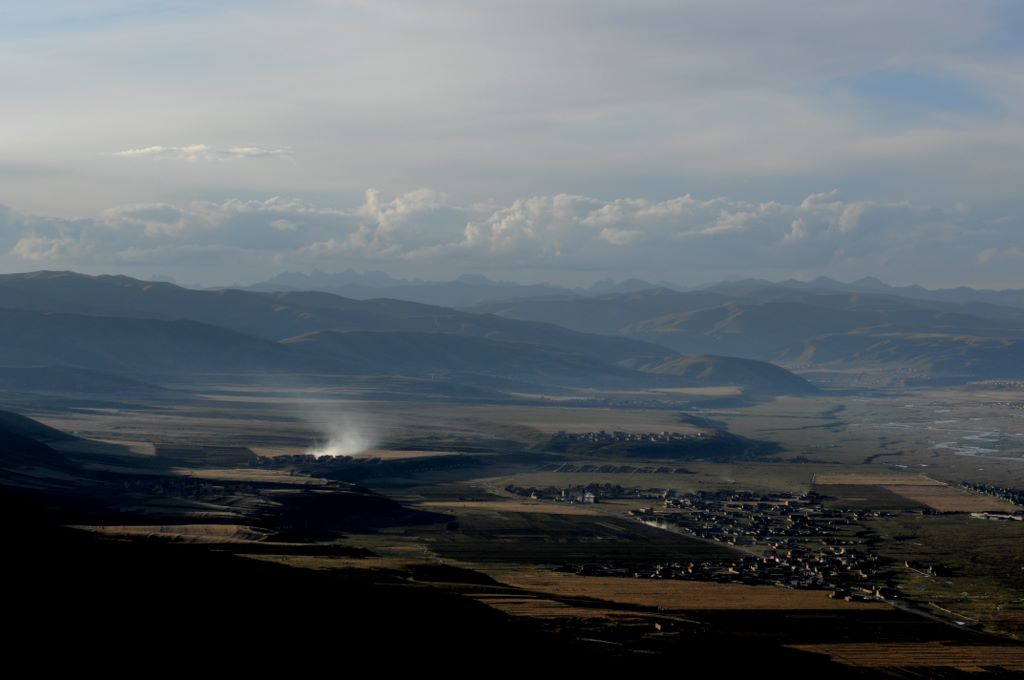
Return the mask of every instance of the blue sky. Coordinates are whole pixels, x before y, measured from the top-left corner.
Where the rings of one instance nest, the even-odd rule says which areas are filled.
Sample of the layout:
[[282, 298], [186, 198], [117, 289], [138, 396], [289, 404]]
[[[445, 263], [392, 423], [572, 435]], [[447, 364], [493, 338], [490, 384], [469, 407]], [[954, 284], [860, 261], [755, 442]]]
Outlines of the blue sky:
[[[773, 278], [874, 275], [899, 283], [1023, 286], [1024, 181], [1024, 11], [1019, 3], [926, 1], [848, 3], [675, 1], [434, 2], [312, 0], [297, 2], [13, 2], [0, 6], [0, 171], [0, 267], [7, 271], [47, 268], [174, 274], [184, 280], [213, 284], [261, 279], [280, 269], [372, 269], [433, 278], [483, 270], [511, 279], [585, 283], [594, 278], [644, 275], [683, 283], [753, 273]], [[828, 194], [827, 208], [805, 199]]]

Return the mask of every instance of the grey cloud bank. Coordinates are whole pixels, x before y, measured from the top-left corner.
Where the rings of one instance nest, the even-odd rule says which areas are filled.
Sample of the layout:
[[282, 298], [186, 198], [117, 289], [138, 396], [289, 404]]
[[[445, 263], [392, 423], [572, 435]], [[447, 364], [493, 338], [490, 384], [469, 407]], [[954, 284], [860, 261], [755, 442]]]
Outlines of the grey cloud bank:
[[798, 203], [740, 201], [724, 197], [702, 199], [689, 194], [663, 201], [635, 198], [605, 200], [579, 195], [534, 196], [502, 205], [459, 204], [440, 192], [423, 189], [390, 198], [370, 189], [361, 204], [351, 207], [322, 207], [297, 199], [281, 198], [126, 205], [102, 211], [93, 218], [71, 220], [3, 210], [5, 269], [71, 268], [86, 271], [121, 272], [143, 276], [156, 271], [177, 271], [185, 279], [210, 284], [260, 280], [281, 270], [376, 268], [395, 274], [444, 279], [466, 271], [484, 271], [522, 282], [543, 280], [570, 285], [586, 284], [598, 277], [640, 276], [684, 283], [698, 283], [739, 276], [804, 277], [823, 274], [853, 278], [871, 274], [896, 283], [1012, 285], [1024, 260], [1024, 221], [1019, 214], [990, 214], [962, 205], [947, 209], [897, 202], [847, 201], [836, 191], [811, 194]]

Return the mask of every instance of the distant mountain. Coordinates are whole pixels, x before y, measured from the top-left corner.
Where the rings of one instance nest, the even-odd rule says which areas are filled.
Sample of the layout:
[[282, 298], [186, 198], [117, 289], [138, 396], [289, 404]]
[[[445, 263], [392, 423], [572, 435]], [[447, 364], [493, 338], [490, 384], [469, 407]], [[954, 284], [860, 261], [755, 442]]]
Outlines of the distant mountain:
[[[168, 284], [152, 284], [124, 277], [89, 277], [67, 273], [0, 277], [0, 296], [10, 304], [43, 306], [43, 310], [0, 308], [0, 385], [42, 390], [48, 382], [56, 391], [144, 389], [144, 382], [183, 381], [234, 374], [365, 375], [438, 377], [464, 384], [497, 387], [496, 380], [528, 386], [639, 388], [707, 384], [693, 376], [637, 369], [660, 365], [674, 354], [664, 347], [627, 338], [577, 332], [556, 325], [459, 311], [394, 300], [355, 301], [324, 293], [259, 293], [240, 291], [191, 291]], [[774, 393], [786, 392], [794, 383], [782, 380]], [[80, 305], [90, 314], [61, 311]]]
[[179, 375], [267, 370], [294, 370], [299, 368], [290, 352], [275, 342], [196, 322], [95, 316], [0, 309], [0, 357], [8, 367], [29, 367], [41, 365], [65, 365], [87, 370], [156, 379]]
[[640, 279], [632, 278], [617, 283], [613, 280], [609, 279], [596, 282], [585, 292], [588, 294], [602, 295], [620, 293], [631, 293], [658, 288], [667, 287], [663, 284], [654, 284]]
[[667, 314], [707, 308], [723, 304], [734, 299], [729, 296], [713, 292], [680, 292], [663, 288], [656, 288], [637, 292], [601, 295], [593, 297], [565, 296], [554, 298], [514, 300], [475, 306], [472, 311], [499, 315], [503, 317], [557, 324], [583, 332], [622, 335], [628, 326]]
[[634, 278], [619, 282], [609, 279], [596, 282], [589, 288], [568, 288], [544, 283], [536, 284], [523, 284], [495, 281], [478, 274], [464, 274], [450, 282], [397, 279], [378, 271], [359, 273], [352, 270], [342, 272], [333, 274], [316, 271], [310, 274], [294, 273], [282, 273], [262, 282], [247, 286], [244, 290], [264, 292], [305, 291], [327, 292], [358, 300], [369, 300], [383, 297], [445, 307], [464, 308], [503, 300], [559, 296], [587, 296], [640, 291], [660, 287], [673, 287], [666, 284], [656, 284]]
[[[671, 350], [637, 340], [582, 333], [551, 324], [518, 321], [492, 315], [463, 312], [452, 309], [390, 299], [360, 301], [320, 292], [295, 292], [263, 293], [229, 289], [205, 291], [191, 290], [165, 283], [152, 283], [121, 276], [87, 276], [70, 272], [40, 272], [0, 276], [0, 308], [83, 315], [160, 320], [188, 320], [274, 341], [322, 330], [386, 331], [440, 333], [543, 345], [570, 352], [586, 354], [610, 362], [637, 357], [668, 357]], [[57, 363], [41, 360], [36, 363]]]
[[[0, 353], [11, 366], [0, 368], [0, 381], [5, 375], [30, 381], [34, 375], [53, 380], [52, 391], [81, 392], [100, 389], [90, 381], [107, 382], [107, 387], [140, 388], [146, 384], [119, 376], [128, 375], [158, 380], [189, 381], [206, 376], [259, 375], [271, 380], [274, 374], [304, 374], [314, 383], [317, 375], [347, 374], [435, 377], [467, 384], [492, 384], [494, 379], [512, 380], [521, 385], [634, 388], [685, 385], [693, 382], [640, 371], [587, 355], [529, 343], [517, 343], [445, 333], [337, 331], [319, 331], [275, 342], [192, 321], [170, 321], [0, 310]], [[32, 367], [44, 361], [77, 367], [43, 371]], [[632, 363], [657, 365], [659, 359], [636, 357]], [[40, 391], [40, 385], [23, 385]]]
[[[681, 354], [721, 354], [781, 363], [789, 368], [907, 368], [918, 379], [959, 379], [1024, 376], [1024, 361], [1016, 348], [1024, 335], [1024, 310], [978, 302], [969, 304], [899, 297], [887, 291], [877, 293], [836, 291], [828, 279], [801, 285], [750, 280], [720, 284], [704, 291], [679, 292], [660, 289], [591, 298], [569, 298], [511, 301], [479, 306], [474, 309], [524, 320], [554, 321], [579, 331], [613, 333], [666, 346]], [[877, 289], [885, 285], [875, 281], [862, 281], [857, 285]]]
[[287, 347], [302, 351], [302, 355], [324, 369], [344, 373], [376, 373], [412, 376], [435, 375], [449, 375], [471, 381], [474, 375], [511, 378], [528, 383], [556, 386], [597, 386], [636, 387], [659, 383], [657, 379], [630, 369], [616, 366], [582, 354], [567, 352], [543, 346], [445, 334], [389, 332], [323, 331], [281, 341]]
[[418, 280], [395, 279], [382, 272], [358, 273], [352, 270], [335, 274], [326, 274], [315, 270], [312, 274], [288, 273], [280, 274], [266, 281], [248, 286], [246, 290], [265, 292], [296, 291], [315, 291], [331, 293], [356, 300], [369, 300], [379, 298], [389, 298], [431, 305], [450, 307], [467, 307], [491, 301], [511, 298], [569, 294], [569, 289], [547, 284], [523, 285], [507, 282], [498, 282], [481, 275], [463, 275], [452, 281], [440, 282]]
[[735, 296], [745, 296], [755, 292], [763, 293], [772, 288], [806, 291], [852, 293], [881, 294], [915, 300], [950, 303], [960, 305], [975, 303], [998, 306], [1024, 308], [1024, 289], [987, 290], [964, 287], [945, 289], [928, 289], [921, 286], [891, 286], [874, 277], [864, 277], [848, 284], [824, 276], [807, 282], [790, 279], [773, 283], [765, 280], [751, 279], [719, 283], [704, 289], [710, 291]]
[[105, 372], [61, 365], [42, 365], [40, 366], [0, 366], [0, 391], [35, 393], [64, 393], [106, 395], [133, 395], [144, 394], [152, 396], [157, 393], [164, 392], [163, 388], [137, 380]]

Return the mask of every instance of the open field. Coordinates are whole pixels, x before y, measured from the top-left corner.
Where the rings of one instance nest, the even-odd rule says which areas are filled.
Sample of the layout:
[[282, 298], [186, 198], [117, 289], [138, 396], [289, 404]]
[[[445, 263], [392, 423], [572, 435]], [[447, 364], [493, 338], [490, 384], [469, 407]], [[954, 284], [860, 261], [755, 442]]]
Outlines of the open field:
[[814, 475], [812, 482], [818, 486], [839, 485], [876, 485], [888, 487], [895, 487], [906, 485], [918, 487], [925, 486], [944, 486], [944, 484], [923, 474], [877, 473], [822, 473]]
[[581, 505], [521, 500], [508, 500], [506, 501], [429, 501], [420, 504], [416, 507], [460, 513], [466, 511], [492, 511], [498, 513], [531, 513], [584, 516], [600, 516], [599, 512], [590, 507]]
[[743, 393], [742, 388], [735, 386], [713, 386], [711, 387], [692, 387], [670, 388], [658, 388], [650, 391], [666, 394], [680, 395], [694, 397], [719, 397], [738, 396]]
[[903, 510], [924, 509], [926, 505], [902, 494], [897, 490], [903, 487], [891, 487], [869, 484], [831, 484], [827, 485], [815, 485], [812, 489], [815, 493], [830, 498], [824, 503], [827, 507], [850, 508], [868, 510], [899, 511]]
[[[107, 442], [66, 446], [100, 476], [135, 475], [116, 511], [135, 513], [130, 522], [105, 509], [101, 520], [76, 522], [103, 536], [229, 551], [293, 569], [401, 579], [403, 583], [453, 592], [507, 614], [556, 626], [599, 619], [605, 632], [635, 628], [654, 635], [654, 621], [696, 626], [764, 644], [789, 645], [866, 668], [919, 665], [932, 647], [942, 645], [936, 663], [972, 669], [986, 644], [963, 645], [975, 634], [955, 625], [1005, 636], [1024, 635], [1023, 522], [983, 522], [963, 515], [926, 515], [923, 510], [964, 513], [984, 509], [1008, 509], [1004, 502], [960, 489], [960, 480], [1024, 488], [1024, 464], [1014, 459], [1014, 433], [1024, 430], [1014, 411], [985, 405], [987, 394], [954, 390], [908, 391], [864, 397], [829, 393], [685, 414], [677, 410], [522, 404], [465, 405], [422, 401], [367, 401], [347, 393], [262, 394], [254, 387], [237, 398], [227, 390], [191, 403], [177, 402], [132, 409], [88, 409], [38, 414], [45, 423]], [[890, 583], [908, 608], [828, 598], [828, 591], [683, 580], [582, 576], [554, 569], [610, 565], [623, 568], [672, 562], [720, 562], [755, 553], [643, 524], [625, 513], [661, 503], [656, 494], [669, 489], [676, 494], [723, 491], [805, 494], [812, 490], [836, 499], [824, 505], [886, 511], [894, 514], [838, 528], [832, 536], [881, 556], [880, 584]], [[745, 461], [592, 458], [543, 450], [543, 443], [558, 430], [648, 432], [697, 430], [694, 422], [781, 444], [783, 450]], [[345, 422], [356, 423], [368, 446], [358, 457], [383, 459], [391, 473], [351, 480], [311, 461], [243, 462], [244, 451], [268, 457], [303, 453]], [[382, 496], [342, 532], [335, 523], [353, 514], [343, 507], [290, 520], [278, 504], [341, 491], [352, 480]], [[608, 498], [592, 506], [533, 501], [505, 490], [509, 486], [563, 489], [600, 484], [642, 490], [646, 495]], [[464, 468], [421, 470], [400, 464], [458, 455], [475, 462]], [[997, 451], [970, 453], [944, 446], [954, 433], [965, 447], [979, 435]], [[461, 569], [458, 575], [436, 579], [417, 571], [425, 566]], [[374, 523], [379, 509], [397, 513], [393, 522]], [[433, 513], [422, 523], [408, 523], [415, 510]], [[203, 447], [219, 447], [220, 458], [205, 458]]]
[[880, 509], [927, 507], [939, 512], [1013, 512], [1019, 508], [1009, 502], [943, 483], [922, 474], [848, 473], [825, 473], [815, 475], [813, 479], [815, 491], [851, 503], [856, 507], [874, 507]]
[[888, 489], [914, 501], [919, 502], [939, 512], [956, 512], [960, 513], [983, 512], [1012, 512], [1018, 509], [1013, 503], [971, 492], [958, 487], [926, 485], [902, 485], [900, 486], [887, 486]]
[[[891, 573], [905, 598], [921, 603], [925, 608], [946, 619], [963, 621], [983, 629], [1024, 638], [1024, 527], [1021, 522], [993, 522], [973, 519], [966, 515], [923, 516], [917, 515], [903, 515], [878, 520], [867, 525], [871, 540], [879, 554], [891, 561]], [[931, 567], [938, 568], [941, 575], [934, 575], [927, 570]]]
[[476, 600], [498, 610], [511, 615], [535, 618], [603, 618], [610, 619], [614, 617], [636, 619], [635, 615], [631, 615], [620, 610], [595, 606], [582, 607], [555, 600], [532, 596], [487, 593], [471, 596]]
[[[487, 503], [481, 508], [451, 504], [443, 508], [456, 516], [457, 530], [438, 531], [426, 528], [415, 533], [425, 539], [427, 548], [433, 555], [467, 564], [510, 564], [555, 566], [599, 562], [656, 562], [660, 560], [711, 559], [727, 557], [736, 553], [730, 548], [647, 526], [618, 514], [600, 514], [596, 506], [565, 506], [584, 509], [584, 513], [530, 512], [498, 510], [505, 502], [495, 504]], [[549, 504], [555, 511], [561, 506]]]
[[868, 643], [790, 645], [794, 648], [825, 655], [845, 665], [869, 668], [918, 668], [923, 669], [952, 668], [968, 673], [979, 673], [987, 669], [997, 668], [1005, 672], [1024, 673], [1024, 645], [983, 646], [966, 644], [947, 644], [939, 642], [923, 642], [919, 643], [894, 643], [890, 644]]
[[149, 538], [170, 539], [178, 541], [220, 543], [227, 541], [260, 541], [266, 537], [266, 533], [250, 526], [225, 524], [186, 524], [184, 525], [133, 525], [77, 526], [77, 528], [117, 538]]
[[829, 598], [825, 591], [793, 590], [776, 587], [721, 583], [583, 576], [572, 574], [524, 569], [515, 570], [488, 568], [481, 570], [500, 582], [527, 590], [567, 597], [584, 597], [620, 603], [683, 611], [698, 610], [845, 610], [871, 608], [887, 608], [884, 604], [847, 602]]

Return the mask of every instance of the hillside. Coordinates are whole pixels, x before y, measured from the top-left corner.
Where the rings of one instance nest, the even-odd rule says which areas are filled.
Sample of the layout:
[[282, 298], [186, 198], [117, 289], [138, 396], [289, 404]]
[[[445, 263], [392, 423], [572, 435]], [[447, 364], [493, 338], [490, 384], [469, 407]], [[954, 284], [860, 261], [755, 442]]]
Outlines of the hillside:
[[[270, 294], [228, 290], [193, 291], [162, 283], [151, 284], [124, 277], [45, 273], [0, 276], [0, 299], [18, 308], [0, 308], [0, 387], [11, 390], [126, 393], [145, 388], [144, 382], [179, 381], [218, 375], [303, 373], [311, 376], [330, 374], [438, 377], [466, 385], [496, 387], [496, 377], [510, 390], [512, 381], [521, 389], [534, 385], [566, 387], [640, 388], [704, 385], [715, 379], [773, 395], [807, 387], [790, 374], [722, 369], [728, 360], [720, 357], [714, 371], [675, 373], [662, 362], [680, 360], [666, 347], [635, 339], [581, 332], [544, 322], [517, 320], [387, 299], [360, 302], [325, 293], [286, 292]], [[643, 308], [661, 312], [664, 302], [679, 294], [658, 290], [648, 296], [656, 302]], [[643, 293], [626, 293], [626, 308], [638, 307]], [[81, 304], [86, 313], [67, 313]], [[770, 374], [780, 381], [771, 386]], [[624, 323], [636, 316], [620, 316]]]
[[387, 331], [458, 334], [464, 336], [543, 345], [612, 362], [634, 357], [665, 358], [673, 353], [665, 348], [632, 339], [583, 333], [547, 323], [514, 320], [493, 315], [463, 312], [452, 309], [388, 299], [360, 301], [320, 292], [290, 292], [264, 293], [228, 289], [209, 291], [190, 290], [166, 283], [152, 283], [121, 276], [88, 276], [70, 272], [39, 272], [0, 276], [0, 308], [41, 312], [172, 321], [190, 320], [274, 341], [323, 330]]
[[509, 318], [558, 324], [583, 332], [609, 334], [621, 334], [631, 325], [664, 315], [708, 308], [730, 302], [732, 298], [720, 294], [700, 291], [696, 292], [679, 292], [663, 288], [642, 291], [602, 295], [594, 297], [566, 296], [510, 300], [480, 305], [471, 309], [478, 312], [494, 314]]
[[641, 370], [660, 375], [671, 375], [688, 385], [699, 386], [742, 385], [749, 394], [804, 394], [818, 391], [811, 383], [781, 367], [770, 363], [747, 359], [710, 355], [690, 355], [674, 357], [656, 364], [641, 366]]
[[104, 372], [63, 365], [40, 365], [36, 366], [0, 366], [0, 391], [40, 393], [64, 393], [110, 395], [123, 395], [144, 394], [152, 396], [163, 391], [160, 387], [126, 377]]
[[22, 470], [26, 468], [39, 468], [66, 469], [73, 466], [65, 457], [46, 444], [52, 442], [74, 440], [72, 436], [49, 427], [19, 414], [7, 411], [0, 411], [0, 468], [8, 470]]
[[582, 354], [566, 352], [543, 346], [434, 333], [333, 332], [325, 331], [305, 335], [283, 341], [283, 345], [296, 350], [325, 369], [345, 373], [374, 373], [404, 375], [445, 375], [471, 381], [474, 373], [483, 376], [498, 376], [543, 385], [636, 387], [665, 382], [639, 372], [615, 366]]
[[170, 321], [136, 318], [122, 318], [7, 310], [0, 309], [0, 355], [8, 367], [29, 367], [43, 365], [64, 365], [89, 370], [141, 377], [171, 376], [210, 372], [269, 371], [293, 370], [302, 366], [287, 349], [276, 343], [193, 321]]
[[1024, 360], [1018, 348], [1024, 337], [1024, 315], [1017, 309], [986, 304], [906, 299], [888, 293], [872, 294], [808, 287], [795, 287], [752, 280], [716, 286], [713, 290], [681, 293], [664, 289], [586, 299], [576, 298], [525, 300], [496, 304], [479, 308], [522, 319], [560, 318], [562, 323], [577, 330], [612, 333], [665, 346], [683, 354], [721, 354], [780, 363], [788, 368], [807, 369], [833, 368], [873, 370], [888, 367], [910, 370], [918, 379], [958, 379], [1023, 376]]

